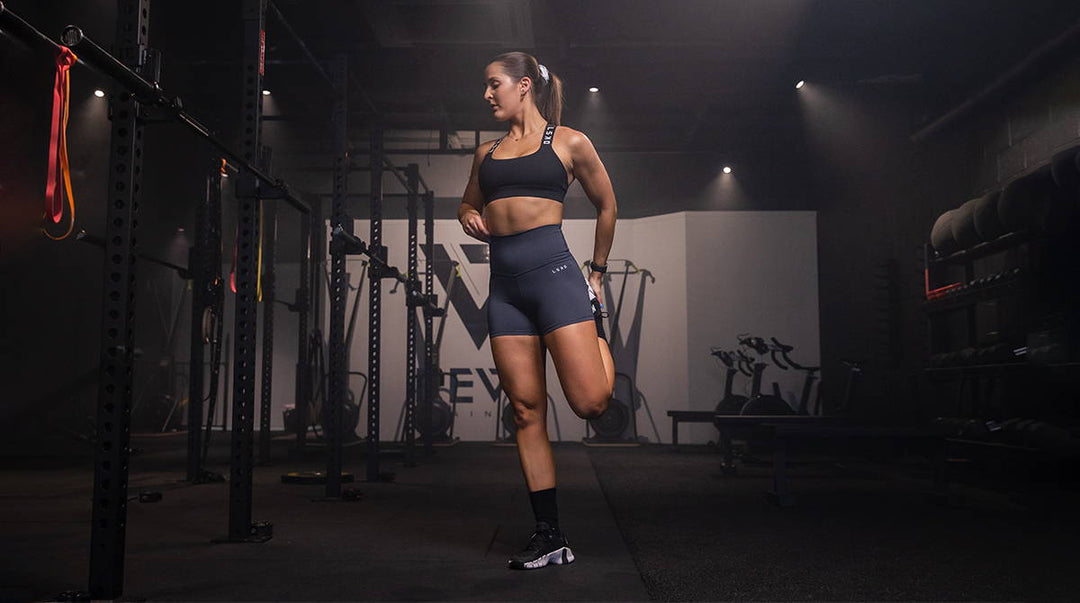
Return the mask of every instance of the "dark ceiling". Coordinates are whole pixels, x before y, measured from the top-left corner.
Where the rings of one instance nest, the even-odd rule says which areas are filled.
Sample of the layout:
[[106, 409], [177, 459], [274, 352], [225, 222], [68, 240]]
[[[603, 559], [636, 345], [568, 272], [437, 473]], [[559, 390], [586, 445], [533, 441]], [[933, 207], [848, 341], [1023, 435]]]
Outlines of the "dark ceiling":
[[[626, 145], [663, 148], [752, 140], [798, 120], [793, 84], [800, 79], [827, 86], [862, 89], [906, 102], [910, 110], [912, 128], [940, 115], [1080, 19], [1080, 3], [1073, 0], [735, 0], [417, 0], [337, 1], [276, 0], [281, 11], [319, 57], [347, 50], [359, 83], [386, 120], [403, 127], [494, 128], [481, 94], [481, 69], [493, 55], [511, 48], [530, 51], [565, 80], [569, 124], [588, 124], [591, 135]], [[298, 48], [271, 22], [276, 59], [300, 58]], [[280, 67], [269, 79], [284, 83], [303, 66]], [[362, 121], [373, 118], [366, 104], [352, 103]], [[600, 99], [588, 99], [587, 87], [600, 86]]]
[[[492, 56], [512, 48], [531, 52], [564, 79], [568, 106], [563, 122], [586, 129], [597, 143], [640, 150], [702, 150], [712, 146], [744, 144], [793, 129], [800, 119], [794, 82], [801, 79], [817, 85], [876, 95], [903, 106], [912, 131], [946, 112], [1080, 19], [1080, 1], [1064, 0], [273, 0], [288, 22], [321, 60], [347, 52], [352, 73], [351, 123], [359, 131], [378, 121], [390, 128], [424, 129], [497, 130], [482, 98], [481, 70]], [[164, 88], [183, 97], [193, 112], [219, 127], [238, 111], [236, 72], [241, 40], [239, 1], [154, 1], [151, 42], [165, 52]], [[268, 17], [268, 85], [276, 103], [266, 111], [299, 122], [315, 144], [324, 137], [329, 101], [326, 88], [277, 19]], [[110, 0], [54, 1], [9, 0], [7, 6], [40, 19], [58, 31], [61, 23], [78, 22], [103, 42], [110, 40], [115, 3]], [[588, 86], [600, 86], [598, 96], [587, 93]]]

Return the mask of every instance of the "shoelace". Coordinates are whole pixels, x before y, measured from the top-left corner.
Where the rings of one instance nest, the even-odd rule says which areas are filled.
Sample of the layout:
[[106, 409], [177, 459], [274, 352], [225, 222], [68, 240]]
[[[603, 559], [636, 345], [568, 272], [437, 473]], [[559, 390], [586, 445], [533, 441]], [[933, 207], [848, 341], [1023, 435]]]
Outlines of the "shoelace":
[[534, 532], [526, 549], [530, 551], [543, 549], [547, 542], [554, 538], [554, 534], [547, 534], [540, 532]]

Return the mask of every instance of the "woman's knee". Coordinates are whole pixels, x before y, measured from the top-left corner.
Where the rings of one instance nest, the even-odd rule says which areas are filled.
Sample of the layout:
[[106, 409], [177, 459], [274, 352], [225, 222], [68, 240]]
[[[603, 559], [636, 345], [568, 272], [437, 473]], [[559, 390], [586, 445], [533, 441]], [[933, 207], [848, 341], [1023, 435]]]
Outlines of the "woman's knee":
[[544, 412], [546, 400], [542, 401], [513, 400], [512, 405], [514, 413], [514, 422], [518, 430], [527, 429], [537, 426], [545, 427], [545, 419]]
[[583, 396], [571, 401], [571, 407], [578, 416], [583, 419], [593, 419], [597, 418], [607, 410], [611, 397], [611, 392], [606, 392], [598, 391], [598, 392]]

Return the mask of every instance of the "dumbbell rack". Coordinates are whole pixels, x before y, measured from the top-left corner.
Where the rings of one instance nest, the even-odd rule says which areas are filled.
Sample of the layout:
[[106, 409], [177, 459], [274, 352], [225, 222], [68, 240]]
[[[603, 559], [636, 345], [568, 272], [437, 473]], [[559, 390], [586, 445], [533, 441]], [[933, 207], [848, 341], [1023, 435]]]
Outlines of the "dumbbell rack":
[[[1004, 408], [989, 408], [989, 389], [1007, 379], [1037, 378], [1024, 372], [1034, 369], [1057, 370], [1080, 365], [1066, 360], [1036, 363], [1026, 353], [1030, 333], [1044, 325], [1048, 315], [1060, 309], [1042, 299], [1040, 282], [1044, 282], [1048, 239], [1042, 234], [1027, 231], [1009, 233], [991, 241], [945, 256], [937, 254], [929, 244], [924, 247], [925, 290], [926, 298], [921, 307], [927, 318], [928, 365], [924, 371], [937, 382], [960, 379], [959, 392], [968, 386], [970, 403], [965, 410], [963, 398], [956, 401], [956, 408], [945, 411], [939, 406], [934, 413], [987, 419], [1023, 414], [1022, 400], [1003, 400]], [[1015, 402], [1017, 407], [1007, 408]]]

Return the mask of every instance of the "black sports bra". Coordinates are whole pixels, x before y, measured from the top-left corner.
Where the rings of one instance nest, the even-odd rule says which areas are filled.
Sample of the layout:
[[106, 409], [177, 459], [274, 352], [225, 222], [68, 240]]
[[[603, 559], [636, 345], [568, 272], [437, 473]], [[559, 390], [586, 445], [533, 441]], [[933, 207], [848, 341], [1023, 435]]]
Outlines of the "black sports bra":
[[513, 197], [533, 197], [551, 199], [563, 203], [569, 185], [565, 167], [551, 146], [556, 127], [550, 123], [545, 129], [540, 147], [535, 153], [515, 158], [497, 159], [491, 156], [502, 140], [502, 137], [494, 143], [481, 164], [478, 173], [478, 181], [486, 204], [500, 198]]

